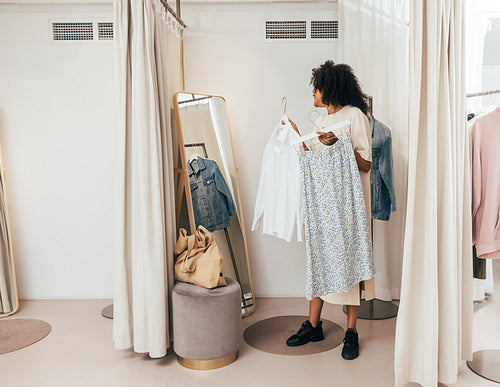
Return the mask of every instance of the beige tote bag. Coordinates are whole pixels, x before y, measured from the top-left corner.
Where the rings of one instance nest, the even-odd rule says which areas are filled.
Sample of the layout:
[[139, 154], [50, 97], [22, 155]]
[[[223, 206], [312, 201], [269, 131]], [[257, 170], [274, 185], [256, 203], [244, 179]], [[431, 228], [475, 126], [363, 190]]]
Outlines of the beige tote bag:
[[175, 279], [179, 281], [188, 282], [203, 287], [211, 289], [217, 287], [226, 285], [224, 270], [223, 257], [215, 241], [215, 236], [204, 227], [199, 225], [195, 235], [188, 235], [184, 228], [179, 229], [179, 237], [176, 245], [174, 249], [174, 253], [177, 257], [175, 265]]

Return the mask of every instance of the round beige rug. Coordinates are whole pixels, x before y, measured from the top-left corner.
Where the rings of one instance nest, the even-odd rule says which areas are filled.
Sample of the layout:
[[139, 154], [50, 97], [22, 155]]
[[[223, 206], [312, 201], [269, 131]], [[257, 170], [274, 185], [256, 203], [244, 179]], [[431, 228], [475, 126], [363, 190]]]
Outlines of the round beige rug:
[[318, 342], [311, 342], [302, 346], [294, 347], [290, 347], [286, 345], [286, 339], [297, 332], [304, 321], [309, 318], [306, 316], [277, 316], [257, 322], [246, 329], [243, 336], [246, 343], [255, 348], [262, 351], [274, 354], [283, 355], [298, 356], [307, 355], [324, 352], [332, 349], [339, 345], [343, 340], [345, 332], [341, 326], [323, 318], [322, 326], [325, 339]]
[[11, 352], [28, 346], [39, 341], [48, 335], [52, 329], [50, 324], [42, 320], [30, 319], [6, 319], [4, 320], [0, 320], [0, 354]]

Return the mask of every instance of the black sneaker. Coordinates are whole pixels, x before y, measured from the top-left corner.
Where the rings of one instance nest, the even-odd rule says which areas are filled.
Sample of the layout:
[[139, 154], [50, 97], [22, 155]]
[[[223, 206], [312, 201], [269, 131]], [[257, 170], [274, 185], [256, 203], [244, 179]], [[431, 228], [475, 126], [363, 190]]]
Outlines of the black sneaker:
[[286, 344], [289, 346], [300, 346], [305, 344], [309, 342], [315, 342], [320, 341], [324, 339], [322, 328], [322, 321], [318, 322], [317, 326], [315, 327], [312, 326], [309, 320], [306, 320], [301, 326], [298, 332], [287, 339]]
[[358, 334], [353, 329], [349, 328], [346, 332], [343, 342], [344, 342], [344, 346], [342, 350], [342, 357], [347, 360], [351, 360], [356, 359], [359, 355], [359, 345]]

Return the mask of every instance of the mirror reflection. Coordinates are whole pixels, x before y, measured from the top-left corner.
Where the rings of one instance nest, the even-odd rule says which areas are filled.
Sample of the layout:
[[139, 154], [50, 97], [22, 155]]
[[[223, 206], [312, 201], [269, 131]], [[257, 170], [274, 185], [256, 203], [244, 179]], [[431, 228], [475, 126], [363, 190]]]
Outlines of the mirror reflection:
[[192, 204], [192, 210], [188, 210], [180, 224], [189, 222], [185, 217], [194, 218], [195, 227], [202, 225], [214, 234], [224, 258], [225, 275], [239, 282], [242, 290], [242, 306], [244, 315], [253, 312], [254, 299], [243, 222], [237, 178], [237, 173], [234, 161], [229, 124], [227, 116], [225, 100], [219, 96], [181, 92], [176, 95], [180, 132], [179, 140], [184, 144], [186, 168], [189, 181], [189, 188]]
[[5, 191], [5, 180], [2, 166], [0, 164], [0, 317], [12, 314], [18, 309], [18, 301], [15, 276], [14, 266], [12, 254], [12, 249], [10, 241], [6, 198]]

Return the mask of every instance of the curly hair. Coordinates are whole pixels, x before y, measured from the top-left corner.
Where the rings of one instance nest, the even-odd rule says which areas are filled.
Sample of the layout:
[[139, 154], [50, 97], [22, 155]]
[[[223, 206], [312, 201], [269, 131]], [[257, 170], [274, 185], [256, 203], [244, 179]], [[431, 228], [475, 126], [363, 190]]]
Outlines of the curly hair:
[[312, 70], [311, 85], [317, 90], [322, 91], [322, 101], [325, 105], [342, 106], [351, 105], [357, 107], [367, 116], [368, 111], [367, 96], [362, 91], [357, 78], [352, 68], [346, 64], [335, 64], [333, 61], [329, 60], [320, 66]]

